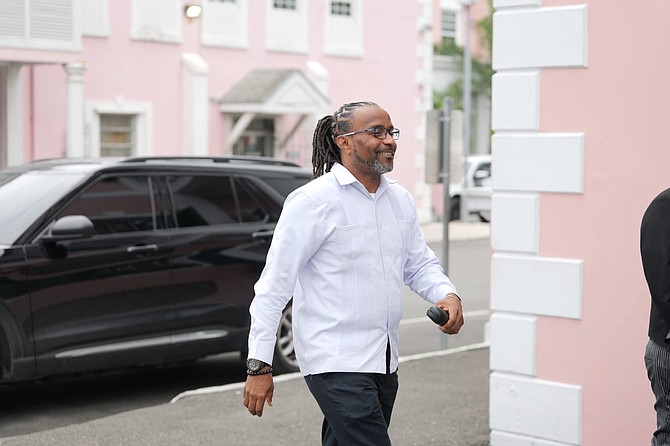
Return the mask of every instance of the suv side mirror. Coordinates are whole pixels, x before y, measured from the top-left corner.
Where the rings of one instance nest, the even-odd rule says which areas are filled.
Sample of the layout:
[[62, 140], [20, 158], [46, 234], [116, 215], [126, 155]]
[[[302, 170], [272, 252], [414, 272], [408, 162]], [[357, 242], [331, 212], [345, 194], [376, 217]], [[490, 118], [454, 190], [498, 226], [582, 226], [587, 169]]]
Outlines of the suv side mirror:
[[52, 226], [49, 233], [41, 238], [41, 242], [46, 243], [56, 243], [59, 241], [91, 237], [95, 232], [94, 226], [92, 222], [88, 217], [81, 215], [73, 215], [69, 216], [65, 216], [57, 220]]
[[474, 172], [473, 178], [476, 180], [482, 180], [490, 177], [490, 171], [482, 169]]

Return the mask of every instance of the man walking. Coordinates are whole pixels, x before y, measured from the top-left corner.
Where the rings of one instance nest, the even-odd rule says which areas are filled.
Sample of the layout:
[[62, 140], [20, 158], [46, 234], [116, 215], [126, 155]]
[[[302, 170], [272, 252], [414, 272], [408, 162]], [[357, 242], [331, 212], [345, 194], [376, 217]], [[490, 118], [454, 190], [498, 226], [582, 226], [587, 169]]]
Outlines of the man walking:
[[419, 225], [414, 200], [407, 190], [382, 175], [392, 170], [400, 131], [394, 126], [388, 113], [373, 102], [352, 102], [318, 121], [313, 140], [313, 180], [288, 196], [276, 228], [263, 273], [255, 287], [256, 295], [250, 308], [251, 322], [244, 404], [252, 415], [261, 416], [266, 402], [271, 406], [274, 386], [271, 366], [277, 328], [283, 308], [293, 297], [293, 332], [296, 357], [309, 389], [323, 413], [322, 445], [391, 445], [388, 429], [398, 386], [398, 330], [403, 308], [403, 288], [405, 284], [427, 301], [449, 312], [449, 321], [438, 328], [448, 334], [457, 334], [464, 322], [461, 303], [454, 286], [444, 273], [435, 254], [427, 246]]

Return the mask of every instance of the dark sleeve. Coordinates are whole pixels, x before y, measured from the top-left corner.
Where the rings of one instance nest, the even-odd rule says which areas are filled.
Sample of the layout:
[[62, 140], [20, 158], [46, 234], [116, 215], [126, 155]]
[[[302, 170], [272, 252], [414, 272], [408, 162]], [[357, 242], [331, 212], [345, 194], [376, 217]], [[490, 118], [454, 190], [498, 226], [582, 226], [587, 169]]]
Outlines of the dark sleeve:
[[644, 272], [653, 303], [662, 314], [666, 322], [670, 324], [670, 188], [659, 194], [651, 203], [647, 209], [642, 219], [640, 233], [640, 249]]

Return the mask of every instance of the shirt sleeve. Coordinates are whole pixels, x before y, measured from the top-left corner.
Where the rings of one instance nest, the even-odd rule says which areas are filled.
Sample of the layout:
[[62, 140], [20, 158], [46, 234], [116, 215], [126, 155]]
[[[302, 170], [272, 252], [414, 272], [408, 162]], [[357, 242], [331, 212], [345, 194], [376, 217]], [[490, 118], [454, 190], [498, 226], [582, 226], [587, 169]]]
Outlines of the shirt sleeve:
[[248, 356], [271, 364], [273, 356], [277, 330], [282, 312], [292, 297], [296, 286], [299, 272], [321, 243], [322, 236], [319, 222], [323, 221], [322, 209], [316, 206], [304, 193], [297, 191], [288, 196], [276, 227], [263, 271], [254, 288], [255, 296], [250, 307], [251, 322], [248, 343]]
[[409, 235], [408, 257], [403, 269], [404, 280], [410, 289], [427, 301], [434, 304], [439, 300], [443, 298], [449, 293], [453, 293], [458, 295], [457, 289], [445, 273], [437, 257], [427, 244], [425, 238], [418, 222], [418, 216], [415, 211], [414, 224]]

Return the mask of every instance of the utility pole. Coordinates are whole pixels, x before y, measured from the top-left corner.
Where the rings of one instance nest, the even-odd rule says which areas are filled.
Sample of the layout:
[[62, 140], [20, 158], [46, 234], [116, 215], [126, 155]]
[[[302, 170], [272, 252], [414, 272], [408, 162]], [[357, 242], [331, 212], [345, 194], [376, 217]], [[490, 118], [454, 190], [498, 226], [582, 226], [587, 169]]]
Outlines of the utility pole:
[[471, 6], [479, 0], [457, 0], [464, 7], [466, 27], [464, 39], [463, 74], [463, 184], [460, 213], [461, 221], [468, 218], [466, 193], [467, 165], [466, 161], [471, 151], [471, 126], [472, 104], [472, 66], [471, 43], [472, 23]]
[[442, 168], [441, 176], [443, 187], [443, 227], [442, 248], [441, 256], [445, 275], [448, 271], [449, 223], [451, 216], [451, 199], [449, 190], [450, 184], [450, 152], [451, 130], [452, 98], [446, 96], [443, 100], [443, 107], [441, 117], [441, 136]]

